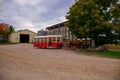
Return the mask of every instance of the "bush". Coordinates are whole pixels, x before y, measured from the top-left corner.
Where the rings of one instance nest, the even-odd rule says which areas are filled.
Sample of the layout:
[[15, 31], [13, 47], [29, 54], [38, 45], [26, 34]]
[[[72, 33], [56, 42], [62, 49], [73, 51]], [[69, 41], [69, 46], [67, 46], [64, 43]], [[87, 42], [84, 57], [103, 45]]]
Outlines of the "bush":
[[105, 46], [109, 49], [119, 49], [120, 51], [120, 45], [110, 44], [105, 44]]
[[1, 43], [7, 43], [7, 41], [6, 40], [2, 40]]

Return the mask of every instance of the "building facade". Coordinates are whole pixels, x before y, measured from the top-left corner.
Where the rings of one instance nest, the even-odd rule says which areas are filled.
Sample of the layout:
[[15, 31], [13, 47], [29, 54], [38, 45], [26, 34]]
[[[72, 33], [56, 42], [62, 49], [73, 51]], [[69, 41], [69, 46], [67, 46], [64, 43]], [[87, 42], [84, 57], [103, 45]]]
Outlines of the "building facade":
[[[86, 48], [90, 46], [94, 46], [95, 45], [94, 40], [91, 39], [89, 38], [88, 38], [85, 40], [85, 38], [81, 38], [81, 39], [79, 39], [75, 37], [76, 36], [72, 34], [68, 27], [65, 26], [66, 21], [61, 23], [53, 25], [46, 28], [46, 30], [48, 35], [62, 35], [64, 40], [64, 44], [65, 46], [69, 46], [70, 45], [70, 42], [71, 42], [72, 46], [78, 45], [78, 43], [80, 43], [79, 47], [81, 47], [82, 46], [83, 49], [85, 46]], [[92, 40], [91, 42], [90, 40]], [[71, 41], [72, 41], [72, 42]]]
[[27, 29], [23, 30], [20, 30], [16, 32], [14, 32], [10, 35], [9, 36], [9, 42], [14, 43], [32, 43], [33, 42], [33, 38], [37, 35], [36, 33]]
[[64, 39], [71, 40], [75, 39], [75, 36], [70, 33], [72, 32], [70, 32], [68, 27], [65, 26], [66, 21], [64, 22], [50, 26], [46, 28], [47, 34], [50, 35], [62, 35]]

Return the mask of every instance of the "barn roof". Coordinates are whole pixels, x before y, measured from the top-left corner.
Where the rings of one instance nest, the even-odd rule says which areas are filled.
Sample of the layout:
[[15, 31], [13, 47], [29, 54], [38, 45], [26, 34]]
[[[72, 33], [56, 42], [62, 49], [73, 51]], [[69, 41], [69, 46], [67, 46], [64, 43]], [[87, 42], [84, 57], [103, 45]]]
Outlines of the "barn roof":
[[38, 34], [28, 29], [23, 29], [25, 30], [19, 30], [13, 33], [15, 33], [23, 31], [29, 31], [33, 33]]

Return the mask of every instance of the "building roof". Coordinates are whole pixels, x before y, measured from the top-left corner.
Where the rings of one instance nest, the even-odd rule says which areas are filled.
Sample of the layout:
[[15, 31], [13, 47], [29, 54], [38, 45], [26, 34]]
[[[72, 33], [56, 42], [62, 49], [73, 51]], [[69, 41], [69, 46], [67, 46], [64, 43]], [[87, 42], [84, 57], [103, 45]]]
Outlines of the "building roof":
[[19, 30], [15, 32], [12, 33], [22, 32], [20, 31], [26, 31], [26, 30], [31, 32], [35, 34], [38, 34], [28, 29], [23, 29], [25, 30]]
[[45, 29], [51, 29], [56, 28], [62, 26], [64, 26], [65, 22], [68, 22], [66, 21], [59, 23], [48, 27]]

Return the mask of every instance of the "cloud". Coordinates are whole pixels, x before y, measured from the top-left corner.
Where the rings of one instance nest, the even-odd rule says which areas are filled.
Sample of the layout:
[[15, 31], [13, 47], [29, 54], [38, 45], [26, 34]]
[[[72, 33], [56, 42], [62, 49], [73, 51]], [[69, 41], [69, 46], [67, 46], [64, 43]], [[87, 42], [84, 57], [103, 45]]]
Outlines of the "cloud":
[[13, 1], [21, 5], [27, 5], [25, 4], [35, 5], [43, 2], [43, 0], [15, 0]]
[[69, 8], [74, 2], [74, 0], [48, 0], [50, 1], [46, 0], [0, 0], [0, 23], [4, 22], [5, 23], [11, 24], [16, 29], [14, 30], [25, 29], [29, 29], [36, 32], [41, 29], [43, 28], [44, 29], [49, 26], [52, 25], [53, 25], [66, 20], [65, 17], [66, 13], [67, 13]]
[[0, 0], [1, 3], [3, 0]]

